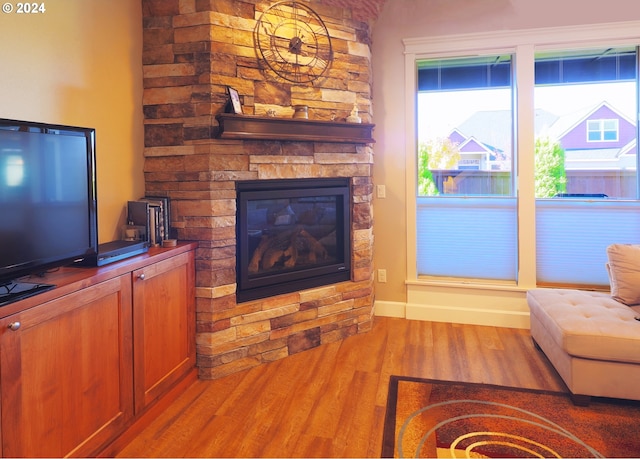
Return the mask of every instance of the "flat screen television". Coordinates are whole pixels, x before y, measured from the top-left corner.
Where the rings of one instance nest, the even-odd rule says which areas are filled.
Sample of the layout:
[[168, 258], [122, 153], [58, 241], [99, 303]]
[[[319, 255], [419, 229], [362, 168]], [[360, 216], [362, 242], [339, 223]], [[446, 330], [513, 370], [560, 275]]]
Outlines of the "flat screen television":
[[90, 265], [98, 256], [95, 154], [95, 129], [89, 128], [4, 119], [0, 119], [0, 306], [42, 292], [55, 286], [38, 282], [38, 277], [50, 270], [77, 261]]

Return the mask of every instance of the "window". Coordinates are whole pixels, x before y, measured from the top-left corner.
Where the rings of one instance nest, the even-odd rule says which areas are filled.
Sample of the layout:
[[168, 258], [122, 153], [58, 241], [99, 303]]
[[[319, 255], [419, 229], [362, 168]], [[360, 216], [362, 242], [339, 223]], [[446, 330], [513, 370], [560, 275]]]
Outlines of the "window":
[[587, 142], [618, 141], [618, 119], [598, 119], [596, 120], [587, 120]]
[[[548, 48], [525, 45], [515, 47], [512, 54], [478, 52], [479, 46], [468, 41], [473, 52], [456, 51], [473, 57], [446, 57], [441, 50], [435, 58], [417, 58], [416, 129], [416, 274], [420, 276], [518, 282], [519, 270], [530, 267], [537, 285], [607, 285], [606, 246], [612, 243], [640, 243], [640, 213], [637, 142], [638, 124], [638, 54], [635, 46], [559, 50], [556, 40]], [[535, 247], [535, 260], [527, 252], [530, 240]], [[532, 222], [529, 229], [518, 226], [521, 221]], [[525, 137], [527, 144], [515, 141]], [[515, 94], [525, 95], [519, 102]]]
[[512, 59], [510, 55], [493, 55], [482, 57], [418, 61], [418, 171], [417, 234], [418, 274], [429, 276], [516, 280], [516, 201], [514, 197], [513, 168], [514, 161], [513, 130]]
[[[538, 284], [569, 284], [608, 285], [608, 275], [606, 271], [606, 247], [612, 243], [640, 243], [637, 161], [637, 79], [636, 48], [605, 48], [597, 49], [567, 50], [536, 54], [536, 85], [534, 94], [536, 113], [547, 113], [546, 121], [539, 126], [539, 136], [546, 135], [543, 145], [539, 140], [535, 151], [537, 168], [536, 187], [536, 238], [537, 250], [536, 273]], [[540, 69], [549, 67], [554, 63], [558, 68], [561, 64], [572, 68], [570, 84], [558, 72], [555, 77], [546, 72], [541, 76]], [[556, 167], [550, 167], [555, 158]]]

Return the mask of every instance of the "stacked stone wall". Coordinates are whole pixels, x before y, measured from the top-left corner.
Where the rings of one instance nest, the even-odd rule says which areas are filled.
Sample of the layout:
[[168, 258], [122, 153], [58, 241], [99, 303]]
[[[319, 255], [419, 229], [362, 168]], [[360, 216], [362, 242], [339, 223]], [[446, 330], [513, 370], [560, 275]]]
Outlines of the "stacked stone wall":
[[[219, 0], [143, 0], [144, 39], [143, 56], [145, 136], [145, 192], [172, 198], [171, 222], [179, 239], [199, 241], [196, 257], [197, 344], [199, 373], [202, 378], [219, 377], [368, 330], [371, 325], [374, 301], [372, 270], [373, 247], [372, 182], [373, 152], [371, 146], [346, 143], [237, 140], [216, 139], [218, 128], [215, 116], [225, 109], [228, 85], [239, 92], [245, 115], [264, 115], [270, 110], [280, 117], [292, 117], [294, 104], [308, 104], [310, 119], [343, 121], [356, 103], [364, 122], [371, 120], [369, 32], [368, 24], [352, 20], [349, 10], [315, 2], [308, 3], [322, 16], [331, 33], [336, 58], [327, 74], [313, 84], [297, 85], [280, 80], [261, 67], [252, 39], [257, 17], [271, 2]], [[235, 302], [236, 273], [235, 183], [240, 180], [314, 177], [350, 177], [352, 196], [352, 280], [345, 282], [244, 303]]]

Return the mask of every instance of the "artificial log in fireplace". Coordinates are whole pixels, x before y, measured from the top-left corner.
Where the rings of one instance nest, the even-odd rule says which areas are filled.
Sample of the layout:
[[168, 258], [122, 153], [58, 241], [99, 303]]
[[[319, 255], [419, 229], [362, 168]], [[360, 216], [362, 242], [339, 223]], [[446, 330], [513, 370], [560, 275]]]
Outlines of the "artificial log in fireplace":
[[244, 181], [237, 182], [237, 300], [241, 302], [347, 280], [351, 278], [350, 218], [350, 194], [349, 179], [337, 178], [327, 179], [304, 179]]

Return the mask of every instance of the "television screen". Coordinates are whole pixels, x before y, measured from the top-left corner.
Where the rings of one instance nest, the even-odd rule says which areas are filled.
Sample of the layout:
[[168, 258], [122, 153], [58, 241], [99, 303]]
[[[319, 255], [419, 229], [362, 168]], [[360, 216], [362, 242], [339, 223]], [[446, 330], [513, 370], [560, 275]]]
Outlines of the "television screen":
[[[95, 129], [0, 119], [0, 285], [5, 285], [4, 289], [19, 277], [27, 275], [38, 274], [81, 258], [95, 258], [97, 253], [97, 225], [95, 175]], [[0, 296], [4, 293], [0, 286]]]

